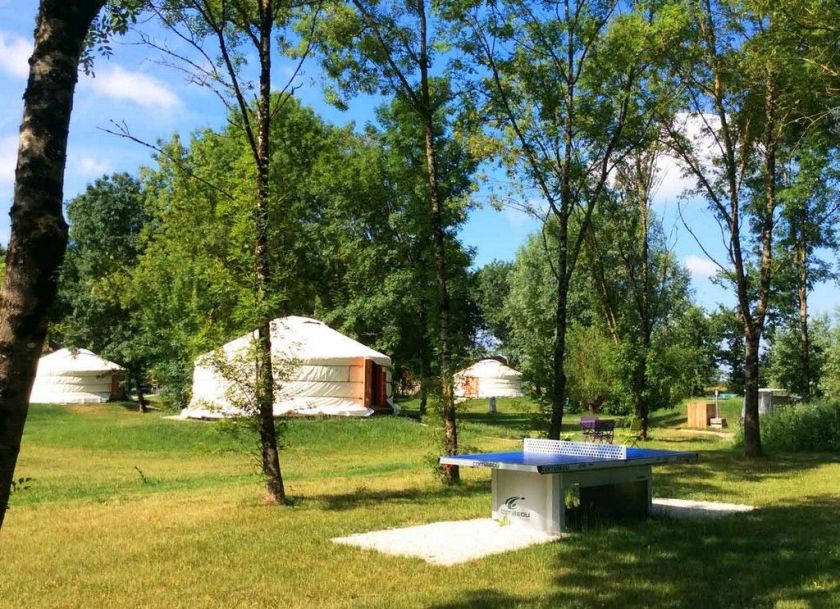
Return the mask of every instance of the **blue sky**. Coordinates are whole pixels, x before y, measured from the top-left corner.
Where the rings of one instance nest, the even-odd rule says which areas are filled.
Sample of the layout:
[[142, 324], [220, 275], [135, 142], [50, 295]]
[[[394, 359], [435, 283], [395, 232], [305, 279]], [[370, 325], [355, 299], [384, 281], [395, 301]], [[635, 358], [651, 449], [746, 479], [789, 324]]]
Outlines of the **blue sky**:
[[[217, 98], [209, 92], [187, 83], [180, 73], [159, 64], [157, 53], [137, 43], [136, 35], [131, 34], [113, 44], [114, 52], [110, 59], [96, 58], [95, 78], [80, 75], [71, 124], [64, 197], [69, 198], [82, 191], [87, 183], [107, 172], [124, 171], [135, 173], [141, 165], [151, 163], [149, 150], [133, 142], [105, 133], [113, 122], [124, 122], [133, 134], [146, 141], [169, 138], [176, 131], [185, 136], [198, 128], [222, 126], [226, 112]], [[33, 0], [0, 0], [0, 206], [0, 241], [7, 244], [9, 231], [8, 210], [11, 204], [18, 132], [37, 2]], [[665, 169], [654, 204], [677, 257], [690, 271], [698, 303], [712, 309], [718, 302], [733, 304], [729, 293], [709, 281], [716, 268], [682, 224], [677, 211], [678, 197], [686, 184], [671, 162]], [[480, 203], [461, 232], [462, 241], [476, 250], [475, 264], [482, 265], [494, 259], [510, 260], [531, 233], [538, 229], [538, 221], [515, 209], [495, 210], [488, 205], [486, 189], [477, 197]], [[317, 66], [312, 62], [304, 66], [296, 95], [329, 122], [362, 124], [372, 119], [376, 100], [355, 98], [346, 113], [324, 103]], [[683, 216], [711, 254], [719, 257], [724, 250], [718, 230], [701, 200], [682, 201]], [[813, 313], [834, 312], [840, 298], [837, 284], [822, 284], [815, 289], [811, 299]], [[275, 74], [281, 84], [292, 69], [289, 61], [275, 61]], [[163, 34], [146, 24], [139, 26], [158, 37]]]

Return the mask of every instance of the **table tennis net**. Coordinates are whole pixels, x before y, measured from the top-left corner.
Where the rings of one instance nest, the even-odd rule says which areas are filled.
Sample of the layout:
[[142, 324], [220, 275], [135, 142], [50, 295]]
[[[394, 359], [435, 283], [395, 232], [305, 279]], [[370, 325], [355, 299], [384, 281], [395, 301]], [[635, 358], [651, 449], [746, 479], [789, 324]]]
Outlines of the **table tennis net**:
[[557, 454], [604, 459], [626, 460], [627, 456], [627, 447], [622, 445], [600, 444], [573, 442], [558, 440], [525, 438], [524, 443], [524, 452], [529, 453]]

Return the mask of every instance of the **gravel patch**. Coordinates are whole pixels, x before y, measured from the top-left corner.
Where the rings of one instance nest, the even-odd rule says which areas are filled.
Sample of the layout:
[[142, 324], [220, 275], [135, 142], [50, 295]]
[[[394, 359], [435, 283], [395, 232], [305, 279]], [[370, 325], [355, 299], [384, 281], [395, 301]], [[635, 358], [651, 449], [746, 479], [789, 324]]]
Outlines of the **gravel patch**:
[[489, 518], [460, 521], [446, 521], [417, 526], [356, 534], [331, 540], [335, 543], [375, 550], [386, 554], [420, 558], [432, 564], [447, 566], [466, 562], [497, 554], [557, 540], [557, 536], [523, 526], [502, 524]]

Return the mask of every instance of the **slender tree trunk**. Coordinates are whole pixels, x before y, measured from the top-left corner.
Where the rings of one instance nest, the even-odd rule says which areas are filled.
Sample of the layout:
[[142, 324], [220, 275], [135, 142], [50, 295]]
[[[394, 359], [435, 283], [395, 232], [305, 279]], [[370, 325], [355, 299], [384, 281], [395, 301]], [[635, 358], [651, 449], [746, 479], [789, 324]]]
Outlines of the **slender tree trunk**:
[[431, 353], [425, 337], [425, 329], [427, 328], [427, 319], [425, 310], [422, 310], [420, 317], [421, 326], [424, 330], [424, 334], [419, 346], [420, 370], [420, 395], [419, 414], [424, 417], [427, 413], [428, 405], [429, 381], [431, 374]]
[[35, 41], [24, 99], [24, 110], [20, 133], [11, 221], [11, 231], [0, 303], [0, 527], [3, 522], [28, 409], [29, 396], [47, 327], [47, 313], [56, 296], [58, 270], [63, 260], [67, 241], [67, 226], [62, 216], [63, 184], [68, 132], [80, 57], [89, 28], [105, 0], [81, 0], [74, 2], [59, 0], [41, 0], [36, 24]]
[[799, 309], [799, 326], [801, 346], [801, 351], [800, 355], [802, 372], [802, 396], [806, 401], [811, 395], [812, 384], [811, 361], [811, 350], [808, 314], [808, 273], [806, 247], [805, 243], [799, 243], [796, 250], [796, 262], [798, 267], [797, 278], [797, 289]]
[[[429, 59], [427, 47], [427, 29], [425, 0], [417, 0], [417, 5], [420, 28], [420, 51], [418, 60], [421, 78], [420, 89], [421, 112], [424, 132], [424, 140], [430, 200], [430, 215], [434, 254], [436, 280], [438, 293], [441, 409], [444, 427], [444, 450], [447, 455], [456, 455], [458, 450], [457, 428], [451, 365], [450, 309], [445, 252], [445, 239], [442, 204], [439, 190], [438, 171], [433, 124], [434, 116], [428, 75]], [[443, 470], [445, 481], [452, 483], [460, 481], [459, 467], [451, 465], [444, 465]]]
[[566, 271], [566, 266], [563, 248], [564, 241], [561, 240], [561, 260], [558, 264], [558, 271], [559, 278], [555, 315], [555, 329], [553, 362], [552, 409], [549, 428], [548, 439], [560, 439], [565, 404], [567, 381], [565, 370], [565, 360], [568, 300], [568, 284], [565, 279]]
[[[450, 308], [445, 257], [445, 246], [442, 213], [438, 189], [437, 172], [431, 117], [427, 116], [424, 126], [426, 155], [430, 193], [431, 214], [436, 278], [438, 291], [441, 407], [444, 427], [444, 449], [447, 455], [456, 455], [458, 446], [457, 437], [457, 428], [451, 366], [451, 352], [449, 328], [450, 322]], [[444, 469], [444, 477], [449, 482], [457, 482], [460, 477], [458, 466], [446, 465]]]
[[143, 391], [142, 384], [142, 375], [136, 371], [132, 374], [135, 385], [137, 391], [138, 403], [138, 413], [148, 413], [148, 405]]
[[[641, 238], [642, 242], [641, 265], [641, 286], [640, 313], [642, 336], [642, 347], [638, 357], [637, 366], [638, 384], [635, 397], [636, 403], [635, 414], [641, 424], [640, 435], [643, 440], [648, 440], [648, 435], [650, 404], [648, 403], [647, 388], [648, 383], [647, 364], [651, 345], [652, 323], [650, 305], [650, 253], [649, 216], [648, 201], [650, 193], [650, 180], [643, 178], [643, 172], [639, 170], [638, 175], [645, 186], [639, 189], [639, 203], [642, 222]], [[650, 172], [654, 171], [651, 165]]]
[[257, 396], [262, 465], [266, 488], [266, 498], [269, 503], [282, 503], [286, 501], [285, 490], [281, 472], [274, 419], [274, 384], [271, 342], [270, 314], [266, 306], [271, 274], [268, 249], [269, 211], [270, 112], [271, 90], [271, 39], [274, 18], [272, 0], [260, 0], [259, 5], [260, 22], [259, 55], [260, 66], [256, 160], [258, 187], [256, 217], [255, 264], [256, 304], [259, 323], [257, 334], [258, 347]]

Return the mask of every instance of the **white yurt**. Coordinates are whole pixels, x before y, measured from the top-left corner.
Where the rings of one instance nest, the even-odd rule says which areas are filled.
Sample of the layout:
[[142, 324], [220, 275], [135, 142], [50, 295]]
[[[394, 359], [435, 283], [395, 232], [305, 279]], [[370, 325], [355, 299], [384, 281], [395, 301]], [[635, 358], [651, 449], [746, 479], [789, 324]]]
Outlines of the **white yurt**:
[[63, 404], [86, 403], [103, 403], [113, 399], [120, 399], [122, 392], [120, 382], [124, 374], [124, 368], [100, 357], [87, 349], [72, 350], [63, 348], [40, 358], [30, 398], [30, 403], [56, 403]]
[[[290, 379], [280, 383], [280, 391], [275, 394], [274, 416], [290, 414], [303, 415], [368, 416], [377, 412], [393, 412], [390, 366], [390, 358], [332, 329], [320, 321], [303, 317], [291, 316], [272, 320], [271, 325], [272, 357], [283, 366], [288, 365]], [[213, 361], [214, 352], [197, 357], [194, 366], [191, 403], [180, 414], [186, 418], [217, 418], [242, 415], [241, 403], [235, 405], [237, 388], [229, 379], [233, 376], [230, 371], [220, 372], [220, 367], [230, 366], [235, 368], [237, 357], [246, 362], [257, 331], [231, 341], [222, 347], [225, 363], [221, 365]]]
[[521, 384], [521, 373], [494, 359], [483, 359], [456, 373], [453, 378], [455, 396], [462, 398], [519, 397], [523, 396]]

